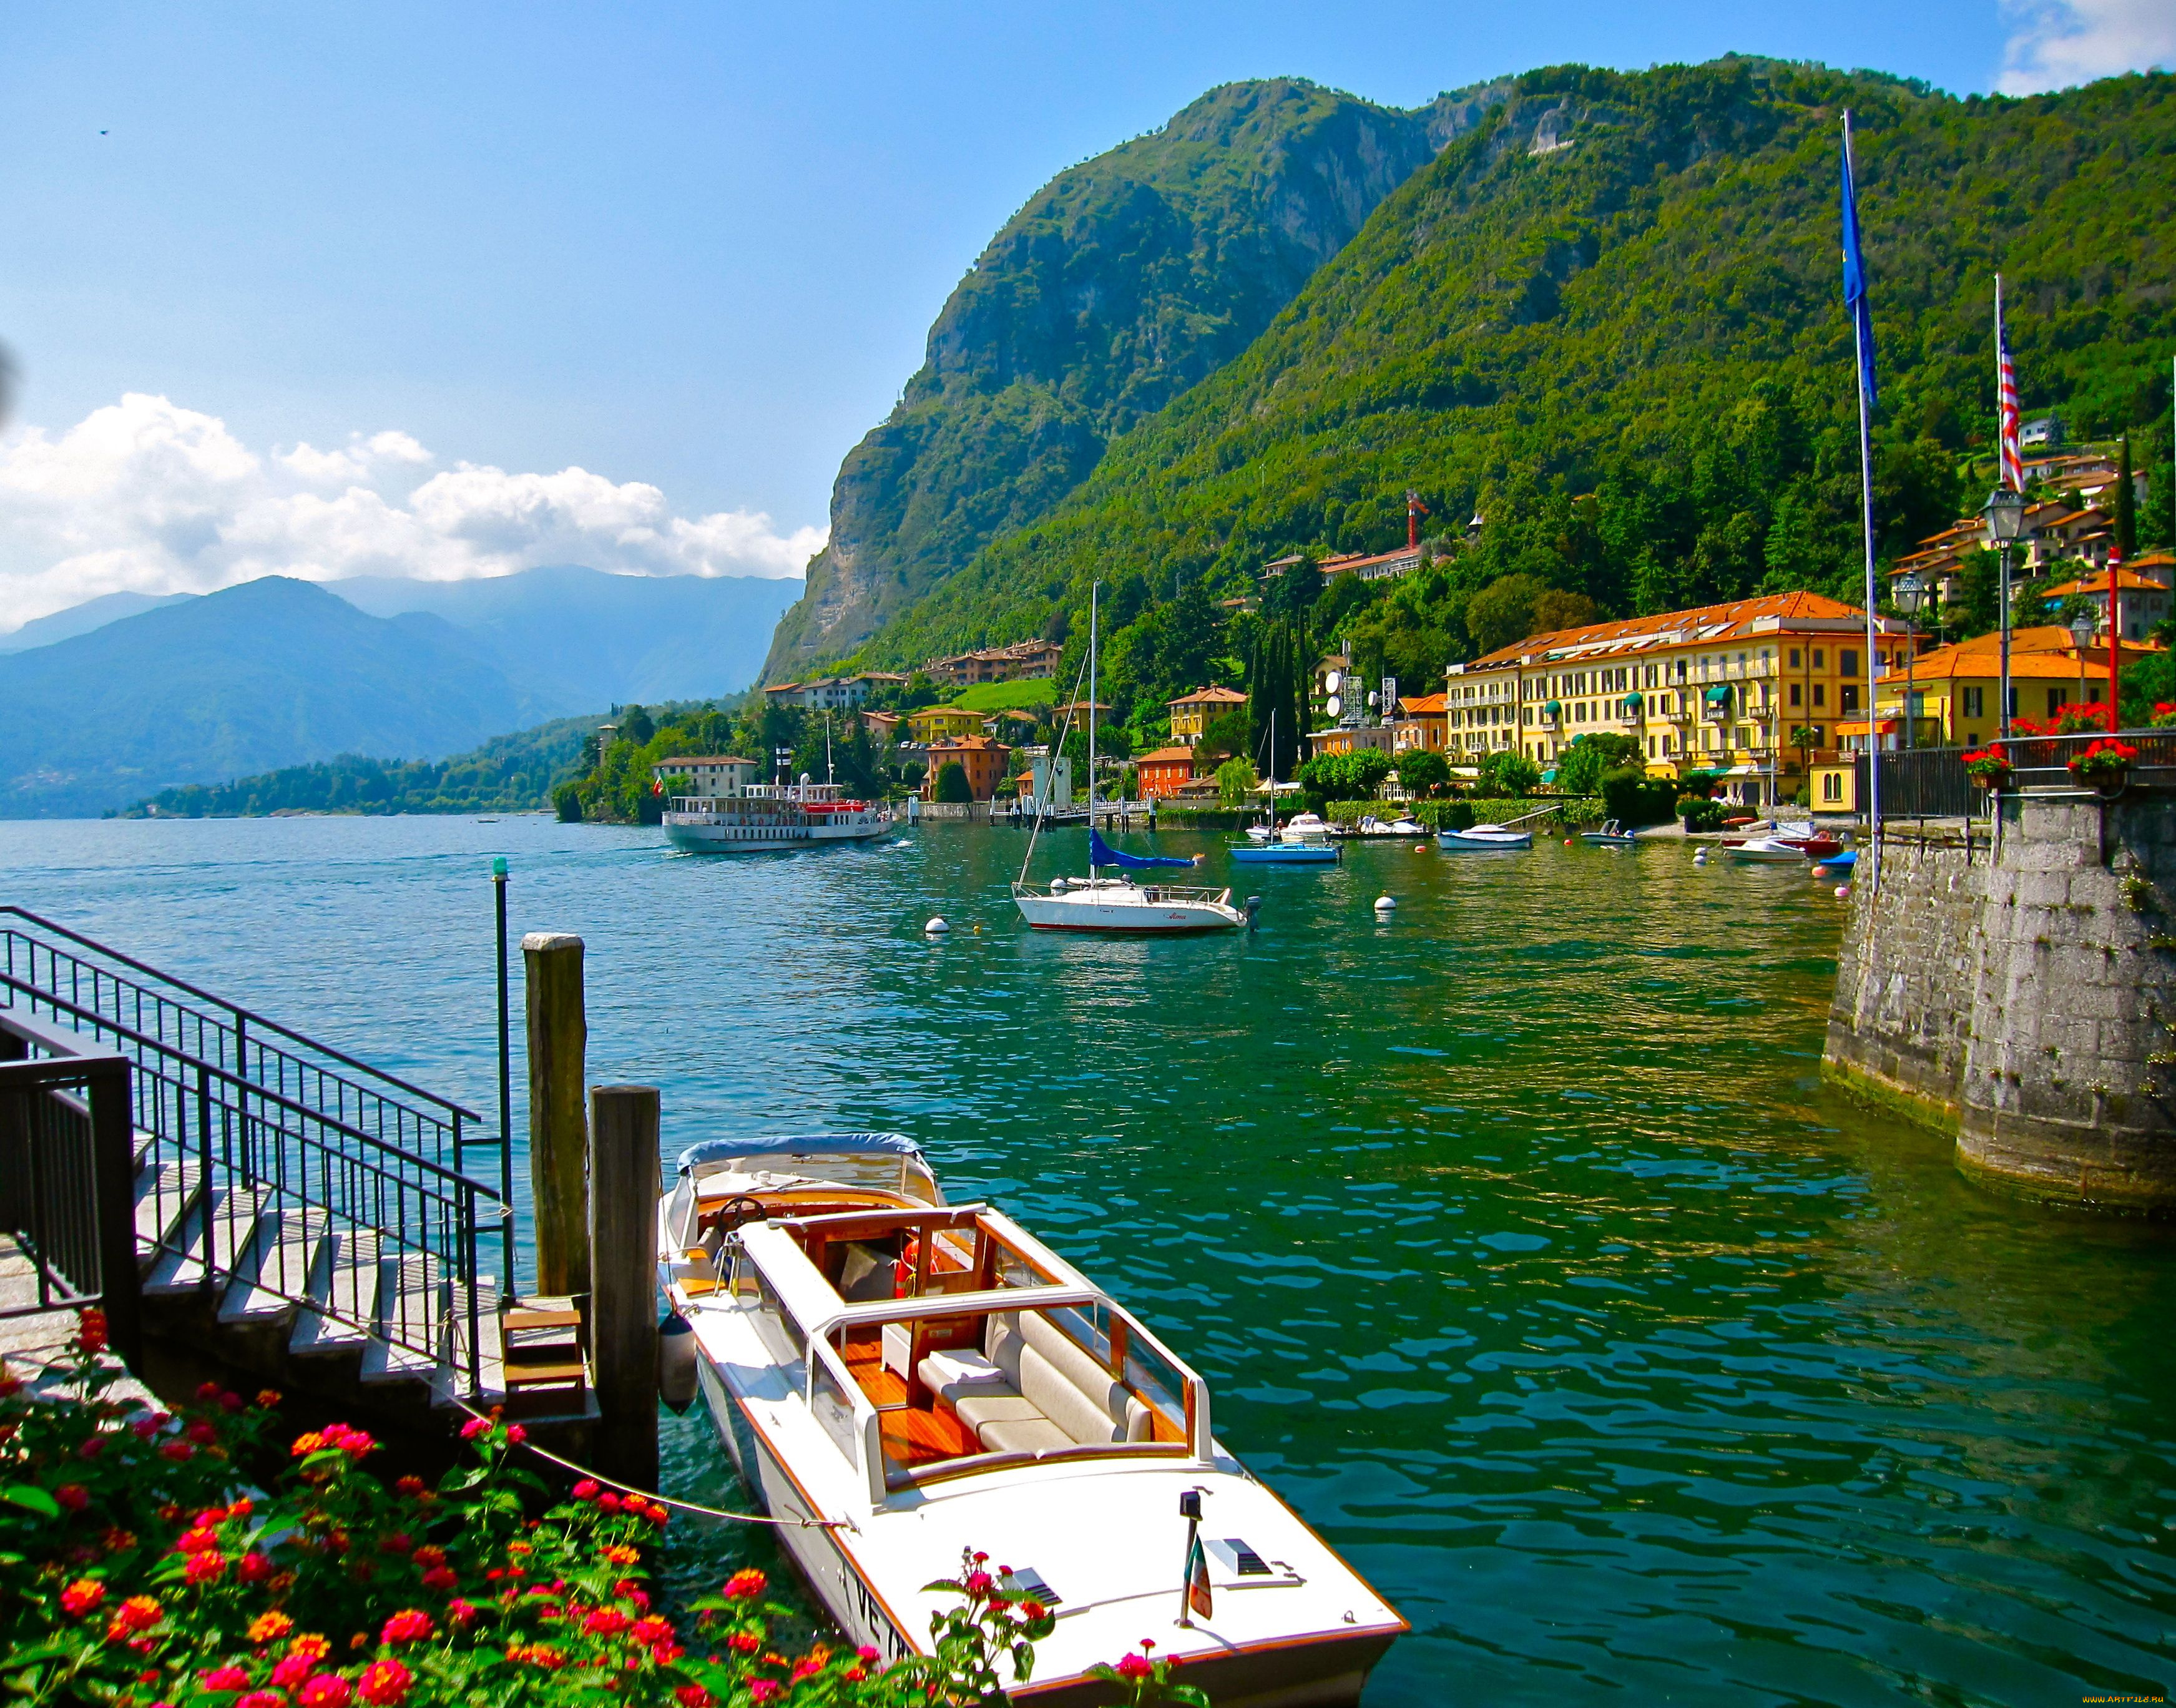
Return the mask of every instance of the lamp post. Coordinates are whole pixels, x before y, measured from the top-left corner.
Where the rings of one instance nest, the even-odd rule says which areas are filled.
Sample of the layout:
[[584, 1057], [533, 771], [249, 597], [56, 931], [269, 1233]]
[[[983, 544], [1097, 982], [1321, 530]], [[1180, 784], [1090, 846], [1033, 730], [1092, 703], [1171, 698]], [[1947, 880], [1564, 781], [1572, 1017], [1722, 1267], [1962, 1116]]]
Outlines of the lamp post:
[[1929, 585], [1915, 572], [1908, 572], [1896, 579], [1893, 590], [1894, 601], [1906, 616], [1907, 630], [1907, 682], [1902, 708], [1905, 735], [1904, 746], [1908, 749], [1916, 745], [1916, 712], [1913, 686], [1916, 656], [1916, 637], [1915, 614], [1926, 601]]
[[2079, 608], [2070, 620], [2070, 628], [2079, 657], [2078, 700], [2081, 709], [2086, 702], [2086, 653], [2094, 637], [2095, 620], [2090, 610]]
[[2000, 486], [1991, 493], [1982, 512], [1991, 537], [1996, 543], [1999, 563], [1999, 730], [2001, 739], [2008, 739], [2011, 726], [2010, 637], [2010, 548], [2022, 531], [2025, 507], [2023, 493]]

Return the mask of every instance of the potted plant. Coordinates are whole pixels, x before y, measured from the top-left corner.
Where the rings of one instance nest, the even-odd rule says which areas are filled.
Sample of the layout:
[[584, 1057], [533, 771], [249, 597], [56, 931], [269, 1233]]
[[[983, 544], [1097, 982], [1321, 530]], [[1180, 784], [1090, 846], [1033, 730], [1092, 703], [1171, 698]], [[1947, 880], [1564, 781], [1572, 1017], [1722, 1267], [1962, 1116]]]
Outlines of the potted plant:
[[1981, 789], [1992, 792], [2005, 791], [2011, 787], [2015, 779], [2015, 770], [2005, 751], [1998, 746], [1991, 744], [1984, 748], [1968, 751], [1962, 755], [1961, 763], [1974, 784]]
[[2119, 793], [2125, 786], [2130, 768], [2138, 759], [2138, 750], [2133, 746], [2108, 737], [2097, 740], [2068, 761], [2068, 768], [2075, 780], [2093, 787], [2108, 796]]

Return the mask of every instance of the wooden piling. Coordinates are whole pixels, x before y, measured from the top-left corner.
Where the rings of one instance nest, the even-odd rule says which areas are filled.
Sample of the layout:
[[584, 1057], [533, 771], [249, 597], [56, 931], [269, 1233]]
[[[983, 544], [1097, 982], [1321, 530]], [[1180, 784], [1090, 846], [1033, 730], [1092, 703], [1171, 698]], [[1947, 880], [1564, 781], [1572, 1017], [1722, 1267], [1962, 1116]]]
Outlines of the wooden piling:
[[592, 1273], [589, 1325], [596, 1394], [601, 1417], [594, 1451], [596, 1469], [640, 1489], [655, 1490], [658, 1475], [658, 1316], [656, 1292], [661, 1099], [655, 1086], [598, 1086], [590, 1096], [592, 1160], [589, 1220]]
[[521, 940], [525, 969], [533, 1217], [537, 1246], [537, 1294], [582, 1297], [591, 1291], [588, 1198], [588, 1132], [585, 1102], [586, 1029], [583, 969], [584, 944], [579, 935], [532, 932]]

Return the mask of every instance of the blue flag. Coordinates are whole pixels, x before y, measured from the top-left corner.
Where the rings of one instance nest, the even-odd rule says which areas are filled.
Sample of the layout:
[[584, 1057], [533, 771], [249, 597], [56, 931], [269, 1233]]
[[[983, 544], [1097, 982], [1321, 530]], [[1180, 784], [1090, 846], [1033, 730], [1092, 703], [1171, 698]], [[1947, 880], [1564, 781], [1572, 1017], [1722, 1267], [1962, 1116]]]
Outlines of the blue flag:
[[1852, 314], [1862, 393], [1869, 417], [1874, 413], [1878, 401], [1874, 340], [1865, 266], [1863, 261], [1850, 145], [1851, 133], [1847, 117], [1841, 166], [1841, 207], [1844, 298]]

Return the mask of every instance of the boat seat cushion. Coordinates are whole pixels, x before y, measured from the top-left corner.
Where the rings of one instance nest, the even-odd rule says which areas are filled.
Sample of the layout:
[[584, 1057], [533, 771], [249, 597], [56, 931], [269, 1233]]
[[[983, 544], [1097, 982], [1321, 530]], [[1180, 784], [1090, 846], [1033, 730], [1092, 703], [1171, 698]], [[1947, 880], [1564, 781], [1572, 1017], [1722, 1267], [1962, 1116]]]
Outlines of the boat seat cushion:
[[1096, 1360], [1047, 1319], [1031, 1312], [992, 1314], [987, 1338], [988, 1355], [1022, 1395], [1066, 1433], [1073, 1445], [1150, 1440], [1153, 1421], [1148, 1407], [1132, 1396]]
[[978, 1438], [986, 1450], [1017, 1453], [1036, 1453], [1066, 1448], [1076, 1444], [1063, 1428], [1044, 1418], [995, 1422], [978, 1430]]
[[1032, 1403], [1010, 1390], [979, 1384], [956, 1390], [948, 1397], [960, 1421], [980, 1434], [987, 1425], [1011, 1422], [1047, 1421]]

